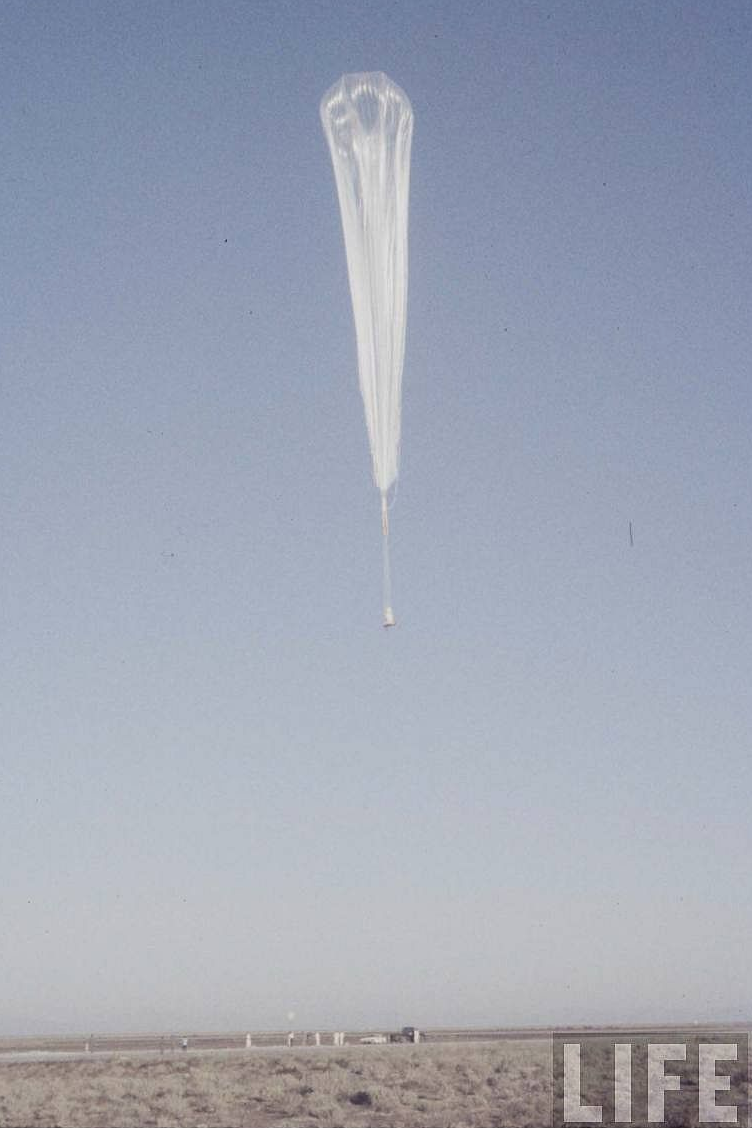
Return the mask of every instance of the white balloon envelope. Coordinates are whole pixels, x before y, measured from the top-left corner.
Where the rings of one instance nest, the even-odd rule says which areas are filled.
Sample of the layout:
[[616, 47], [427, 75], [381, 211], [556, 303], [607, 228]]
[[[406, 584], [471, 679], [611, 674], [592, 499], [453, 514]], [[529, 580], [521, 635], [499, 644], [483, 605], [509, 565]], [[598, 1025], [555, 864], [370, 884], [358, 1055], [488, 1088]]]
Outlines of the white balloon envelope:
[[390, 592], [388, 496], [398, 476], [401, 421], [401, 393], [405, 343], [408, 260], [407, 242], [410, 159], [413, 122], [412, 108], [406, 94], [382, 72], [344, 75], [322, 98], [320, 113], [333, 164], [342, 220], [356, 334], [359, 377], [372, 458], [374, 480], [380, 492], [384, 554], [384, 626], [395, 625]]

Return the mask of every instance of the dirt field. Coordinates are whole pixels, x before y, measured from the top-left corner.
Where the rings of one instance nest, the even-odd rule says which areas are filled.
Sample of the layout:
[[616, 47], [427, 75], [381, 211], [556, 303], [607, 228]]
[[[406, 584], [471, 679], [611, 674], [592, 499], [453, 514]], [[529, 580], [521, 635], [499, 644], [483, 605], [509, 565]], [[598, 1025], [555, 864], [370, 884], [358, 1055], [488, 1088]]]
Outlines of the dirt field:
[[71, 1128], [268, 1128], [272, 1126], [344, 1128], [539, 1128], [551, 1122], [549, 1041], [529, 1040], [491, 1043], [261, 1050], [84, 1056], [62, 1060], [0, 1060], [0, 1127], [5, 1128], [60, 1126]]

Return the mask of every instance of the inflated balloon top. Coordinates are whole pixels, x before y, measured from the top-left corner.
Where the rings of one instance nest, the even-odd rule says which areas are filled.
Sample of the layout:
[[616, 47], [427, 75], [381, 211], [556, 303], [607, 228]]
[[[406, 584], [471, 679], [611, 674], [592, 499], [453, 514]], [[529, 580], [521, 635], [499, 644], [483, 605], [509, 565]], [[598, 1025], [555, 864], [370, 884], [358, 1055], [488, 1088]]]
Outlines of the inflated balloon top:
[[407, 241], [410, 158], [413, 122], [412, 108], [406, 94], [382, 72], [344, 75], [323, 97], [319, 111], [332, 158], [342, 219], [357, 343], [359, 378], [370, 444], [374, 480], [380, 492], [384, 551], [384, 626], [395, 625], [391, 604], [388, 533], [388, 493], [396, 482], [399, 465], [402, 372], [404, 359], [408, 265]]

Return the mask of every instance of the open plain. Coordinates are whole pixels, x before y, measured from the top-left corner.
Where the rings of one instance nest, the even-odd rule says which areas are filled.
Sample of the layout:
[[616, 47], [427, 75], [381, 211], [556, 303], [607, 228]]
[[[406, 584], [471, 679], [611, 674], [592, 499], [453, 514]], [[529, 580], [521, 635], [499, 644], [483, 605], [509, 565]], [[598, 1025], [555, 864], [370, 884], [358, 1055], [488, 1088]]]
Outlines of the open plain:
[[[493, 1030], [432, 1030], [421, 1043], [361, 1044], [365, 1031], [344, 1033], [345, 1044], [334, 1044], [335, 1034], [302, 1034], [291, 1047], [284, 1033], [163, 1035], [91, 1035], [87, 1037], [0, 1039], [0, 1128], [315, 1128], [545, 1128], [553, 1122], [552, 1062], [554, 1050], [551, 1030], [501, 1028]], [[588, 1098], [606, 1106], [613, 1097], [613, 1032], [631, 1038], [626, 1029], [567, 1028], [574, 1038], [590, 1033]], [[664, 1122], [669, 1128], [685, 1128], [698, 1123], [698, 1089], [690, 1070], [677, 1093], [670, 1094]], [[748, 1095], [746, 1059], [730, 1070], [729, 1097], [743, 1108]], [[643, 1050], [636, 1048], [633, 1128], [644, 1128], [639, 1080]], [[655, 1040], [673, 1039], [671, 1028], [644, 1027], [642, 1033]], [[711, 1028], [695, 1027], [686, 1046], [711, 1032]], [[746, 1033], [740, 1026], [726, 1025], [723, 1034]], [[557, 1102], [561, 1102], [562, 1084], [556, 1081]]]
[[248, 1128], [344, 1126], [348, 1128], [539, 1128], [550, 1123], [550, 1044], [547, 1038], [490, 1042], [407, 1045], [285, 1048], [185, 1052], [93, 1053], [67, 1056], [35, 1054], [0, 1056], [0, 1125], [4, 1128], [23, 1126], [81, 1128]]

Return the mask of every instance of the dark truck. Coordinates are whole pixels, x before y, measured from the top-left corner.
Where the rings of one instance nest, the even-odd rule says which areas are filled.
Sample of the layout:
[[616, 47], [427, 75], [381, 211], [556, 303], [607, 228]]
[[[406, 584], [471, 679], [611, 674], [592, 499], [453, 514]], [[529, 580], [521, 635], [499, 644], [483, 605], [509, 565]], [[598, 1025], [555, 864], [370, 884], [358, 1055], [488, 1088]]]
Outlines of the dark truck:
[[389, 1043], [418, 1043], [420, 1040], [420, 1031], [416, 1028], [412, 1026], [404, 1026], [399, 1033], [389, 1033]]

